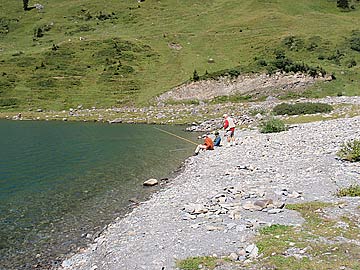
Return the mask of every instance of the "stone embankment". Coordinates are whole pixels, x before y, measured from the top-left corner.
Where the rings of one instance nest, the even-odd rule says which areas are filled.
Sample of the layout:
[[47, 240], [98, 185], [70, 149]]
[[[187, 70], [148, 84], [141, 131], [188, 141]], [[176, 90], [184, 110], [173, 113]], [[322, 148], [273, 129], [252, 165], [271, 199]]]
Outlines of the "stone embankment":
[[[251, 261], [256, 261], [259, 253], [254, 237], [260, 227], [278, 224], [300, 226], [304, 221], [298, 212], [289, 210], [283, 205], [311, 201], [342, 203], [342, 207], [333, 211], [332, 215], [340, 216], [348, 213], [360, 219], [359, 200], [355, 198], [338, 198], [333, 194], [340, 188], [359, 183], [360, 167], [355, 163], [349, 163], [341, 160], [335, 155], [344, 141], [360, 137], [360, 117], [355, 117], [296, 125], [285, 132], [269, 134], [262, 134], [255, 130], [245, 130], [237, 133], [238, 144], [234, 146], [225, 146], [201, 153], [187, 160], [182, 173], [175, 177], [166, 188], [154, 194], [150, 200], [140, 204], [133, 212], [109, 225], [107, 229], [86, 249], [64, 261], [60, 268], [64, 270], [117, 270], [121, 269], [132, 270], [144, 269], [149, 270], [176, 269], [176, 260], [194, 256], [225, 256], [233, 260], [248, 263], [247, 269], [251, 269]], [[288, 250], [293, 256], [301, 256], [295, 251]], [[232, 269], [219, 266], [217, 269]]]

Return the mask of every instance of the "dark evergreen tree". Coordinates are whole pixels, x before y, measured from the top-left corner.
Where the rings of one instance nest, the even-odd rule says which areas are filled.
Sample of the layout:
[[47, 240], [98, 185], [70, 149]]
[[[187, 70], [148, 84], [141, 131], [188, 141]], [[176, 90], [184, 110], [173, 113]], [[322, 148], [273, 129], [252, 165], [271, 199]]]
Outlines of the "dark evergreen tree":
[[28, 11], [35, 8], [35, 6], [29, 7], [29, 0], [23, 0], [23, 7], [24, 11]]
[[342, 9], [349, 9], [350, 5], [349, 7], [349, 1], [347, 0], [337, 0], [337, 7], [338, 7]]
[[193, 81], [199, 81], [200, 78], [196, 70], [194, 70], [193, 75]]
[[29, 0], [23, 0], [23, 8], [25, 11], [29, 9], [28, 8]]

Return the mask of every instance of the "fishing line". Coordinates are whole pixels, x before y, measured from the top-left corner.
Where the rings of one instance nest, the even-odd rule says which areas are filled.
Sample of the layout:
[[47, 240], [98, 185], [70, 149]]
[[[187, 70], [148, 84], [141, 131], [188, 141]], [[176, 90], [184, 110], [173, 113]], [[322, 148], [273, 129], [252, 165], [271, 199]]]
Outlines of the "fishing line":
[[161, 129], [156, 127], [153, 127], [153, 128], [163, 132], [169, 135], [171, 135], [175, 137], [183, 140], [192, 144], [197, 145], [199, 144], [197, 143], [196, 143], [187, 139], [172, 133]]

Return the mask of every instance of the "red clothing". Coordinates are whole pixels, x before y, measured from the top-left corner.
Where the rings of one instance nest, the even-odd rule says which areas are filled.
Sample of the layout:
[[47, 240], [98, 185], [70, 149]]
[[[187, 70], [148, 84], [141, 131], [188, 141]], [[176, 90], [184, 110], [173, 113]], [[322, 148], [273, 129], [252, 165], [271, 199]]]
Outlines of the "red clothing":
[[229, 121], [226, 119], [225, 118], [224, 125], [224, 129], [226, 130], [229, 125]]
[[229, 117], [227, 117], [224, 121], [224, 129], [227, 131], [231, 131], [233, 134], [235, 130], [235, 125], [233, 119]]
[[204, 141], [204, 145], [206, 146], [206, 150], [213, 150], [214, 148], [214, 144], [211, 138], [210, 137], [206, 137]]

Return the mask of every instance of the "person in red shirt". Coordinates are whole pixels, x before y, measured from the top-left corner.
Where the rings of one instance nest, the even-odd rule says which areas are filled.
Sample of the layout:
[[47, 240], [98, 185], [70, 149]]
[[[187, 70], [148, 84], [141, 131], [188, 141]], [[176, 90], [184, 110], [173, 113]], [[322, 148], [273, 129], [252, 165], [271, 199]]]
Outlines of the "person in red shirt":
[[223, 115], [224, 119], [224, 128], [226, 132], [225, 135], [227, 138], [227, 142], [231, 145], [235, 143], [234, 133], [235, 131], [235, 125], [234, 121], [231, 117], [226, 114]]
[[199, 155], [197, 154], [201, 151], [199, 150], [213, 150], [214, 148], [214, 144], [212, 140], [209, 136], [205, 134], [205, 135], [201, 136], [204, 138], [204, 142], [203, 144], [199, 144], [196, 149], [195, 151], [195, 155]]

